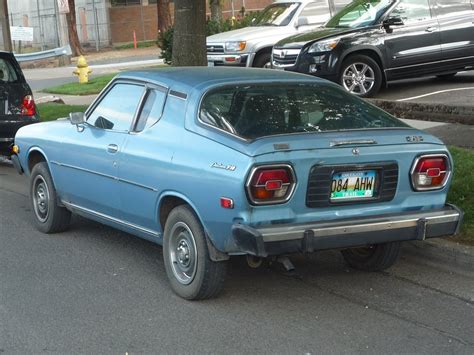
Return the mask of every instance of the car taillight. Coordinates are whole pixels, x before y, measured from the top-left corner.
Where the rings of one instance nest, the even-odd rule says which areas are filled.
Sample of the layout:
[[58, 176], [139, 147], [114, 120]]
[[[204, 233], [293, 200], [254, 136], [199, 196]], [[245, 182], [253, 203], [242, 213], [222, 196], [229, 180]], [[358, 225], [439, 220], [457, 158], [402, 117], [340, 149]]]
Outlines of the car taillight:
[[32, 95], [28, 95], [23, 98], [23, 100], [21, 110], [21, 114], [27, 116], [34, 116], [36, 113], [36, 106]]
[[440, 155], [427, 155], [418, 157], [414, 162], [411, 173], [411, 177], [413, 188], [417, 191], [436, 190], [444, 187], [449, 177], [451, 170], [449, 160], [447, 155], [442, 154]]
[[296, 181], [293, 169], [290, 165], [274, 165], [270, 166], [262, 166], [254, 168], [249, 177], [246, 187], [250, 202], [255, 205], [272, 204], [287, 202], [291, 195], [295, 187]]

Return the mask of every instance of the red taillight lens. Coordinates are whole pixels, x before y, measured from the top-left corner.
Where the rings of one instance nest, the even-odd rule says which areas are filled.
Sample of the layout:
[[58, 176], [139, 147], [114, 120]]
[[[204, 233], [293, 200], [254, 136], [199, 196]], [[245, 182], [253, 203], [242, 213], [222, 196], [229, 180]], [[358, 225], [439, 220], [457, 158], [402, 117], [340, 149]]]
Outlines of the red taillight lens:
[[287, 201], [291, 195], [294, 189], [296, 181], [292, 167], [288, 165], [278, 165], [280, 166], [259, 167], [254, 169], [249, 178], [249, 182], [247, 184], [247, 189], [250, 201], [254, 204], [268, 204], [281, 203]]
[[445, 185], [450, 173], [450, 166], [448, 158], [446, 155], [428, 155], [426, 156], [422, 156], [416, 159], [413, 166], [411, 176], [413, 188], [418, 191], [432, 190], [439, 189], [445, 186]]
[[28, 95], [23, 98], [23, 99], [21, 111], [21, 114], [27, 116], [34, 116], [36, 113], [36, 106], [32, 95]]

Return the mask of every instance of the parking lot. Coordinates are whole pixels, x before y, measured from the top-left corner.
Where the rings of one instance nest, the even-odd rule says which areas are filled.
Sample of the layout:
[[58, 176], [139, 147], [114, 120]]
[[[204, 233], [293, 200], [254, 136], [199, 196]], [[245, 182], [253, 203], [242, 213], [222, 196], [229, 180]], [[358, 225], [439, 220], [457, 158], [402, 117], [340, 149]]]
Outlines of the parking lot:
[[384, 89], [378, 94], [376, 98], [390, 100], [437, 104], [474, 106], [474, 71], [458, 73], [455, 77], [447, 79], [440, 79], [433, 76], [423, 78], [419, 78], [395, 81], [389, 83], [388, 88]]
[[474, 330], [471, 323], [474, 318], [474, 276], [472, 272], [449, 268], [405, 255], [396, 266], [387, 272], [363, 273], [347, 268], [337, 251], [293, 258], [297, 271], [288, 275], [277, 265], [256, 270], [249, 269], [240, 258], [232, 260], [224, 292], [218, 299], [201, 302], [188, 302], [174, 295], [168, 286], [160, 247], [132, 236], [81, 218], [75, 218], [70, 232], [54, 235], [43, 235], [34, 228], [27, 193], [27, 179], [17, 175], [9, 165], [1, 164], [0, 169], [0, 270], [0, 352], [35, 353], [41, 352], [138, 353], [157, 351], [165, 353], [201, 352], [308, 353], [338, 353], [342, 352], [472, 354], [474, 350]]

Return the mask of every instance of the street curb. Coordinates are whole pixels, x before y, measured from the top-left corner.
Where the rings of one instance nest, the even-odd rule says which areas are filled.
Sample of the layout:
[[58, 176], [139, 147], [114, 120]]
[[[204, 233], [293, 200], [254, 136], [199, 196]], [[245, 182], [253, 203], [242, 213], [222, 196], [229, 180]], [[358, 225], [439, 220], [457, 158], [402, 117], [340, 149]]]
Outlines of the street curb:
[[473, 106], [434, 104], [424, 103], [406, 102], [378, 99], [368, 99], [369, 102], [400, 118], [450, 123], [455, 123], [469, 125], [474, 125], [474, 106]]
[[436, 264], [454, 268], [468, 272], [474, 272], [474, 247], [472, 246], [460, 244], [456, 242], [443, 239], [431, 239], [433, 240], [417, 241], [403, 243], [403, 255], [414, 257], [418, 260], [422, 260], [436, 263]]

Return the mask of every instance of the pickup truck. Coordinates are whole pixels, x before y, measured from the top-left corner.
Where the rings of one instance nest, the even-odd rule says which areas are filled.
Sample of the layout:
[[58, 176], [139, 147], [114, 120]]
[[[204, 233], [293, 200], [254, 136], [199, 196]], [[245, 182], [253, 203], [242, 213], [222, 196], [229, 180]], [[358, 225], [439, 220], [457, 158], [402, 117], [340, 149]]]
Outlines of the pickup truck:
[[271, 67], [271, 53], [273, 45], [277, 42], [287, 37], [311, 30], [324, 24], [334, 14], [347, 4], [350, 0], [302, 0], [296, 1], [278, 0], [266, 7], [253, 21], [252, 26], [217, 34], [207, 37], [207, 59], [210, 66]]

